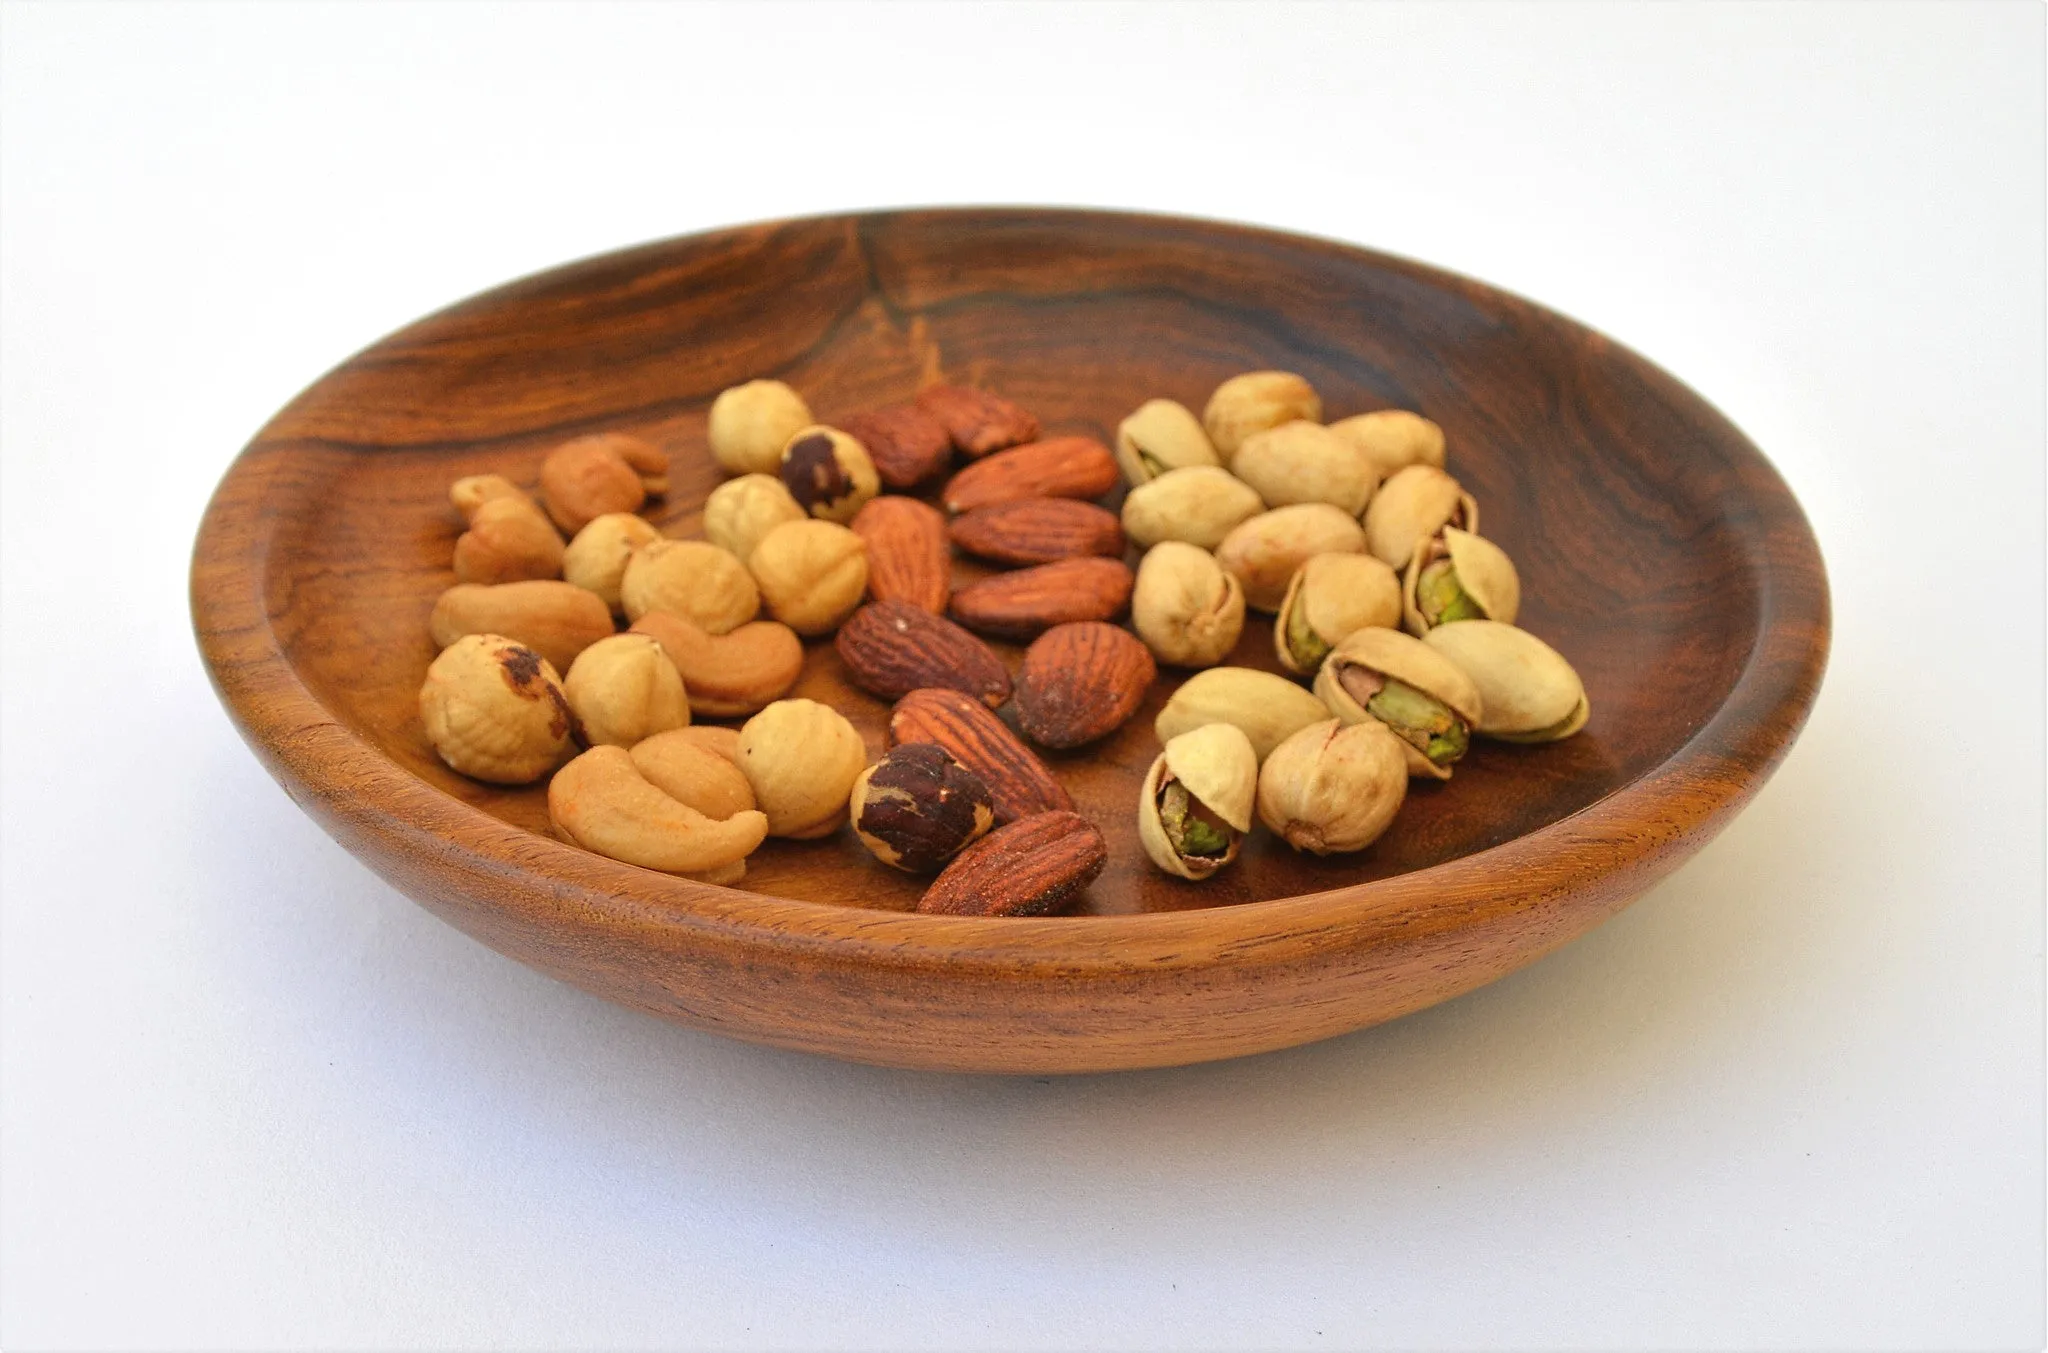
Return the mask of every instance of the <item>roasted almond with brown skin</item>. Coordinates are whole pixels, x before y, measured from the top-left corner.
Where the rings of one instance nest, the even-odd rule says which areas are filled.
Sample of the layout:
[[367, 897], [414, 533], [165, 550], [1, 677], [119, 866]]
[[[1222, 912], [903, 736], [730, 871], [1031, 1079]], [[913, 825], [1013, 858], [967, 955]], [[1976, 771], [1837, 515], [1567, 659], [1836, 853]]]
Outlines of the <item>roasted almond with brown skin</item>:
[[950, 594], [951, 557], [943, 515], [925, 503], [909, 497], [887, 495], [871, 499], [854, 518], [849, 527], [866, 542], [869, 568], [868, 594], [874, 601], [901, 600], [937, 615], [945, 611]]
[[942, 747], [988, 786], [998, 824], [1050, 810], [1071, 810], [1071, 798], [1043, 761], [983, 704], [969, 695], [949, 689], [925, 689], [911, 692], [896, 703], [889, 723], [889, 746], [929, 741]]
[[972, 458], [1031, 441], [1039, 434], [1038, 420], [1010, 401], [986, 391], [956, 386], [940, 385], [927, 388], [916, 396], [916, 406], [944, 428], [953, 447]]
[[1066, 560], [988, 577], [961, 589], [951, 600], [953, 618], [977, 633], [1025, 642], [1057, 624], [1087, 620], [1108, 621], [1120, 616], [1128, 605], [1135, 580], [1131, 570], [1118, 559], [1087, 558]]
[[908, 603], [892, 600], [865, 605], [842, 625], [836, 638], [836, 648], [854, 684], [880, 698], [892, 701], [920, 688], [951, 688], [980, 699], [994, 709], [1009, 699], [1012, 683], [1001, 659], [984, 643], [954, 623]]
[[920, 913], [971, 916], [1041, 916], [1068, 908], [1107, 864], [1107, 845], [1098, 829], [1085, 818], [1073, 812], [1050, 812], [1031, 815], [994, 831], [960, 851], [934, 881], [917, 906]]
[[1062, 436], [1023, 445], [998, 453], [960, 471], [946, 485], [942, 495], [945, 508], [958, 514], [994, 504], [1036, 497], [1095, 499], [1109, 492], [1120, 480], [1120, 472], [1109, 448], [1087, 436]]
[[836, 425], [862, 443], [874, 464], [883, 485], [892, 489], [909, 489], [943, 471], [951, 462], [953, 445], [945, 427], [913, 403], [900, 403], [843, 418]]
[[1044, 746], [1058, 748], [1078, 747], [1112, 733], [1135, 713], [1156, 675], [1156, 664], [1144, 643], [1123, 629], [1101, 622], [1062, 624], [1046, 631], [1027, 651], [1016, 687], [1018, 720], [1026, 734]]
[[1036, 565], [1073, 557], [1098, 556], [1121, 558], [1125, 551], [1125, 538], [1118, 516], [1091, 503], [1061, 498], [1032, 498], [978, 508], [955, 519], [950, 526], [951, 541], [963, 551], [995, 562], [1013, 565]]

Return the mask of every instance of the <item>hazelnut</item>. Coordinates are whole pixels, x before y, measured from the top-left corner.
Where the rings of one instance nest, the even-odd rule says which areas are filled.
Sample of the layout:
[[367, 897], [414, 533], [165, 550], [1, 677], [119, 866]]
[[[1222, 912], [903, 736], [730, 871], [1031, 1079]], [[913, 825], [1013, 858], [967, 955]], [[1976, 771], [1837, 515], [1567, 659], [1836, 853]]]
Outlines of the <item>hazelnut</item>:
[[570, 667], [563, 684], [569, 703], [582, 723], [587, 744], [631, 747], [648, 736], [688, 724], [690, 711], [682, 678], [655, 638], [641, 634], [619, 634], [598, 641], [579, 654]]
[[728, 481], [712, 491], [703, 507], [703, 528], [706, 539], [745, 561], [768, 531], [785, 522], [802, 520], [807, 516], [778, 477], [772, 474], [750, 473]]
[[804, 520], [776, 526], [758, 544], [747, 563], [773, 617], [803, 635], [820, 635], [831, 632], [859, 605], [867, 585], [868, 567], [865, 542], [848, 528], [821, 520]]
[[768, 816], [768, 834], [797, 839], [812, 839], [829, 835], [848, 819], [851, 787], [867, 763], [866, 747], [857, 731], [841, 714], [825, 705], [806, 699], [785, 699], [768, 706], [742, 726], [739, 740], [740, 764], [752, 788], [758, 807]]
[[911, 873], [936, 873], [952, 856], [993, 827], [994, 817], [991, 796], [985, 783], [935, 743], [907, 743], [890, 751], [856, 778], [850, 794], [850, 812], [857, 837], [883, 863]]
[[662, 538], [655, 526], [631, 512], [606, 513], [589, 521], [568, 545], [561, 562], [561, 574], [566, 581], [597, 594], [615, 613], [623, 613], [620, 586], [627, 564], [636, 548]]
[[650, 611], [665, 611], [691, 621], [710, 634], [722, 635], [755, 618], [761, 601], [752, 576], [734, 555], [706, 542], [662, 539], [642, 546], [633, 553], [621, 580], [621, 596], [626, 615], [635, 621]]
[[800, 395], [783, 382], [759, 378], [720, 392], [709, 411], [707, 438], [714, 459], [729, 474], [776, 473], [784, 447], [795, 432], [813, 422], [810, 412]]
[[555, 668], [534, 650], [497, 634], [472, 634], [454, 640], [431, 664], [419, 695], [419, 708], [429, 741], [446, 765], [471, 778], [498, 784], [527, 784], [549, 773], [570, 749], [575, 719]]
[[779, 476], [797, 504], [811, 516], [842, 524], [850, 522], [860, 508], [880, 491], [880, 479], [874, 463], [858, 440], [841, 430], [813, 424], [798, 431], [783, 448]]

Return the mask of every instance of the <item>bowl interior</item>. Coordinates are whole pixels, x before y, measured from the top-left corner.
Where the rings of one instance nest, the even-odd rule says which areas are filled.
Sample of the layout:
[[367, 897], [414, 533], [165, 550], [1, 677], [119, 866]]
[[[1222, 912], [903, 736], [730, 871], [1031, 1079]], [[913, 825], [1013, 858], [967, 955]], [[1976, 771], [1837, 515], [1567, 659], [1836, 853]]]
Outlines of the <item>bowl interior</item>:
[[[1369, 851], [1327, 859], [1298, 855], [1260, 831], [1237, 866], [1201, 886], [1162, 877], [1135, 843], [1136, 792], [1157, 749], [1151, 719], [1186, 673], [1166, 669], [1138, 716], [1102, 744], [1047, 759], [1111, 842], [1111, 862], [1081, 910], [1098, 913], [1176, 910], [1286, 897], [1413, 871], [1487, 849], [1565, 818], [1658, 766], [1707, 723], [1742, 673], [1762, 626], [1753, 534], [1743, 529], [1764, 464], [1700, 433], [1691, 395], [1580, 327], [1478, 285], [1351, 249], [1224, 226], [1093, 213], [923, 212], [807, 221], [694, 237], [577, 264], [469, 301], [376, 344], [312, 387], [267, 429], [256, 453], [291, 458], [290, 493], [275, 505], [266, 561], [269, 606], [290, 663], [332, 714], [420, 779], [502, 821], [546, 833], [545, 789], [482, 786], [444, 768], [423, 737], [415, 695], [434, 652], [425, 624], [460, 528], [444, 497], [455, 477], [494, 470], [531, 486], [546, 450], [568, 435], [607, 428], [647, 435], [673, 456], [672, 491], [647, 511], [668, 535], [697, 535], [700, 503], [721, 478], [704, 449], [705, 412], [720, 388], [762, 374], [792, 383], [824, 421], [907, 396], [930, 378], [985, 385], [1033, 409], [1048, 430], [1113, 438], [1116, 422], [1148, 397], [1169, 396], [1197, 410], [1220, 379], [1254, 367], [1297, 370], [1321, 391], [1328, 419], [1388, 406], [1420, 410], [1446, 428], [1450, 469], [1478, 499], [1482, 530], [1515, 558], [1523, 579], [1522, 625], [1552, 642], [1585, 679], [1592, 716], [1582, 735], [1547, 748], [1479, 742], [1446, 785], [1416, 783], [1392, 829]], [[744, 889], [780, 897], [903, 910], [913, 907], [922, 882], [881, 867], [844, 831], [820, 843], [771, 842], [751, 862]], [[889, 707], [847, 685], [830, 640], [810, 642], [799, 693], [840, 707], [879, 753]], [[1232, 662], [1276, 671], [1268, 617], [1252, 617]]]

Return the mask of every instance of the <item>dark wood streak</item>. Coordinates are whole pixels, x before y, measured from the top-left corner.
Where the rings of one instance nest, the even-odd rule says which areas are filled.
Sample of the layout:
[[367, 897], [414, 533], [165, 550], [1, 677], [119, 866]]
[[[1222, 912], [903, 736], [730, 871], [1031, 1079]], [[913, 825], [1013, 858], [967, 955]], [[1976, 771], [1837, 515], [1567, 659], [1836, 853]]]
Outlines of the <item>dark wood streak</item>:
[[[1186, 1063], [1289, 1045], [1389, 1018], [1487, 982], [1597, 924], [1700, 847], [1755, 793], [1804, 723], [1826, 662], [1829, 616], [1822, 560], [1798, 505], [1758, 451], [1699, 397], [1625, 348], [1528, 302], [1423, 266], [1342, 245], [1215, 223], [1105, 213], [982, 209], [892, 212], [757, 225], [643, 246], [510, 284], [420, 320], [344, 363], [293, 400], [236, 460], [202, 522], [192, 568], [194, 619], [211, 676], [243, 734], [295, 801], [387, 879], [477, 938], [548, 972], [639, 1007], [746, 1038], [888, 1063], [1018, 1072]], [[1143, 399], [1164, 394], [1197, 408], [1224, 376], [1265, 365], [1294, 368], [1317, 384], [1331, 418], [1393, 404], [1418, 408], [1446, 426], [1452, 470], [1481, 501], [1483, 525], [1522, 568], [1526, 624], [1564, 651], [1586, 679], [1594, 716], [1582, 736], [1546, 749], [1479, 744], [1445, 786], [1417, 786], [1388, 836], [1355, 857], [1303, 858], [1256, 832], [1238, 863], [1202, 886], [1163, 877], [1135, 844], [1136, 790], [1157, 749], [1149, 726], [1181, 673], [1164, 673], [1133, 719], [1098, 745], [1045, 758], [1112, 849], [1078, 916], [995, 921], [911, 915], [921, 882], [879, 865], [851, 837], [769, 844], [738, 891], [693, 884], [598, 858], [548, 836], [543, 790], [476, 785], [441, 766], [417, 722], [416, 691], [433, 652], [424, 617], [451, 576], [450, 480], [492, 470], [531, 486], [547, 448], [574, 433], [613, 429], [650, 438], [675, 460], [670, 494], [646, 510], [670, 534], [691, 532], [717, 475], [703, 451], [707, 405], [724, 385], [771, 373], [830, 416], [901, 402], [932, 378], [997, 390], [1041, 418], [1044, 436], [1108, 434]], [[839, 705], [880, 754], [889, 706], [851, 687], [828, 641], [811, 643], [795, 693]], [[1273, 671], [1269, 624], [1254, 619], [1232, 660]], [[956, 586], [988, 573], [961, 560]]]

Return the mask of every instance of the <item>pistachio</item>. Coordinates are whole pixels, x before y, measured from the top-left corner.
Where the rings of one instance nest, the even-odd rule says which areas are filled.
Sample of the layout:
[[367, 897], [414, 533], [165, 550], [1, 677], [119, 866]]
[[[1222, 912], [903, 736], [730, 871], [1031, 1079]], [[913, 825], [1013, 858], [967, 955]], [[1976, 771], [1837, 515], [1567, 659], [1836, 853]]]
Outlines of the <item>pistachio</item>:
[[850, 814], [857, 837], [882, 863], [911, 873], [936, 873], [960, 850], [989, 831], [995, 822], [990, 792], [982, 780], [935, 743], [909, 743], [891, 750], [857, 777], [850, 793]]
[[869, 580], [866, 547], [862, 539], [846, 527], [831, 522], [807, 519], [777, 526], [764, 536], [747, 561], [774, 618], [802, 635], [814, 636], [829, 633], [859, 606]]
[[1174, 469], [1220, 465], [1220, 460], [1199, 419], [1187, 407], [1168, 399], [1152, 399], [1142, 405], [1118, 425], [1115, 448], [1116, 459], [1127, 483], [1134, 489]]
[[1235, 527], [1266, 509], [1257, 491], [1219, 466], [1193, 466], [1171, 469], [1130, 490], [1123, 503], [1121, 518], [1125, 534], [1142, 548], [1169, 540], [1180, 541], [1208, 550], [1215, 549]]
[[1475, 725], [1476, 732], [1500, 740], [1525, 743], [1554, 741], [1576, 734], [1588, 720], [1589, 706], [1582, 682], [1566, 660], [1542, 640], [1510, 624], [1489, 620], [1476, 620], [1433, 628], [1422, 640], [1431, 649], [1452, 660], [1471, 680], [1482, 699], [1482, 716]]
[[1245, 733], [1261, 762], [1283, 740], [1306, 725], [1330, 716], [1324, 702], [1297, 684], [1277, 674], [1243, 667], [1215, 667], [1194, 674], [1175, 691], [1155, 719], [1154, 730], [1162, 745], [1185, 732], [1214, 723], [1230, 723]]
[[1408, 563], [1402, 597], [1402, 622], [1407, 631], [1421, 638], [1438, 625], [1477, 619], [1490, 619], [1512, 624], [1519, 612], [1520, 582], [1511, 558], [1492, 541], [1448, 525], [1439, 534], [1424, 540]]
[[1386, 727], [1375, 722], [1347, 725], [1338, 720], [1324, 720], [1300, 729], [1277, 748], [1260, 768], [1257, 799], [1259, 815], [1264, 824], [1296, 850], [1322, 855], [1362, 850], [1384, 833], [1404, 801], [1409, 778], [1404, 761], [1404, 745]]
[[631, 746], [631, 759], [644, 778], [664, 793], [712, 819], [723, 820], [757, 807], [751, 786], [734, 760], [714, 749], [702, 735], [706, 733], [725, 734], [737, 745], [736, 729], [680, 727], [656, 734]]
[[1350, 417], [1328, 424], [1329, 430], [1343, 438], [1374, 464], [1382, 480], [1411, 465], [1422, 464], [1442, 469], [1445, 463], [1445, 438], [1441, 427], [1427, 418], [1405, 410], [1384, 410]]
[[1305, 379], [1292, 373], [1279, 371], [1254, 371], [1231, 377], [1218, 386], [1206, 404], [1202, 422], [1223, 465], [1229, 468], [1245, 438], [1252, 434], [1297, 419], [1320, 423], [1322, 411], [1321, 399]]
[[1417, 463], [1394, 473], [1380, 488], [1365, 511], [1364, 522], [1367, 550], [1398, 571], [1405, 570], [1419, 543], [1436, 535], [1448, 526], [1475, 533], [1478, 529], [1478, 505], [1451, 476], [1432, 466]]
[[630, 511], [599, 515], [584, 526], [568, 545], [562, 560], [562, 576], [566, 581], [597, 594], [614, 612], [623, 613], [620, 587], [627, 564], [636, 549], [661, 538], [656, 527]]
[[847, 820], [852, 784], [867, 764], [866, 749], [860, 735], [844, 717], [830, 707], [807, 699], [785, 699], [771, 704], [754, 716], [740, 729], [740, 761], [761, 810], [767, 815], [769, 835], [810, 840], [830, 834]]
[[1326, 553], [1358, 553], [1364, 550], [1366, 537], [1356, 519], [1330, 504], [1310, 503], [1277, 508], [1252, 517], [1231, 531], [1217, 548], [1218, 563], [1241, 581], [1248, 607], [1270, 613], [1279, 611], [1294, 574], [1309, 558]]
[[555, 668], [534, 650], [497, 634], [471, 634], [454, 640], [431, 664], [417, 699], [428, 738], [443, 761], [453, 769], [472, 778], [498, 784], [526, 784], [542, 777], [569, 752], [576, 722]]
[[743, 561], [749, 558], [761, 539], [778, 524], [805, 519], [806, 515], [780, 479], [772, 474], [750, 473], [727, 481], [711, 492], [704, 503], [702, 524], [706, 539]]
[[1298, 420], [1247, 435], [1231, 464], [1231, 471], [1254, 489], [1272, 508], [1301, 503], [1328, 503], [1355, 518], [1364, 510], [1380, 480], [1379, 472], [1347, 442], [1319, 424]]
[[1193, 880], [1206, 879], [1237, 858], [1244, 834], [1250, 829], [1259, 774], [1259, 762], [1248, 736], [1231, 724], [1216, 723], [1192, 730], [1170, 740], [1150, 769], [1140, 793], [1138, 825], [1141, 845], [1154, 864], [1169, 874]]
[[644, 776], [626, 749], [601, 745], [582, 754], [558, 771], [548, 786], [549, 817], [559, 834], [585, 849], [637, 866], [676, 873], [707, 874], [726, 882], [737, 879], [729, 868], [757, 848], [765, 835], [766, 819], [759, 811], [741, 811], [721, 821], [709, 817], [659, 789]]
[[715, 461], [729, 474], [776, 473], [781, 464], [783, 449], [796, 432], [814, 422], [808, 408], [797, 392], [783, 382], [759, 378], [720, 392], [708, 412], [707, 439]]
[[1386, 725], [1404, 743], [1410, 774], [1443, 780], [1450, 778], [1452, 765], [1466, 753], [1471, 730], [1481, 721], [1484, 706], [1473, 681], [1451, 661], [1411, 636], [1393, 629], [1371, 628], [1356, 631], [1332, 650], [1316, 677], [1315, 692], [1335, 715], [1346, 724], [1375, 720]]
[[839, 429], [814, 424], [798, 430], [784, 447], [780, 465], [780, 478], [796, 503], [809, 515], [843, 525], [851, 521], [862, 506], [880, 491], [880, 479], [874, 463], [858, 440]]
[[688, 620], [715, 636], [724, 634], [753, 619], [760, 608], [760, 594], [745, 565], [727, 551], [707, 542], [661, 539], [635, 549], [622, 576], [620, 590], [625, 615], [635, 621], [651, 611], [664, 611]]
[[1152, 546], [1139, 565], [1131, 605], [1133, 627], [1159, 661], [1177, 666], [1208, 667], [1220, 662], [1235, 647], [1243, 627], [1245, 607], [1242, 588], [1235, 577], [1225, 572], [1207, 551], [1185, 543], [1168, 541]]
[[562, 682], [569, 702], [584, 727], [586, 744], [630, 747], [649, 736], [688, 724], [691, 713], [682, 678], [655, 638], [644, 634], [621, 634], [602, 639], [580, 652]]
[[1401, 590], [1392, 568], [1367, 554], [1324, 554], [1311, 557], [1294, 573], [1274, 625], [1275, 650], [1282, 666], [1300, 675], [1313, 675], [1333, 646], [1361, 628], [1372, 627], [1393, 628], [1401, 619]]

